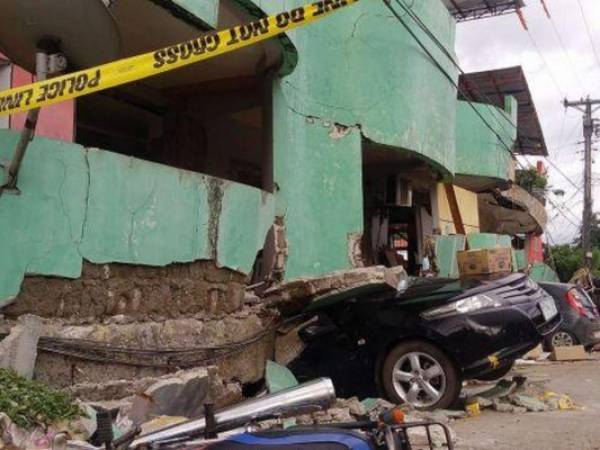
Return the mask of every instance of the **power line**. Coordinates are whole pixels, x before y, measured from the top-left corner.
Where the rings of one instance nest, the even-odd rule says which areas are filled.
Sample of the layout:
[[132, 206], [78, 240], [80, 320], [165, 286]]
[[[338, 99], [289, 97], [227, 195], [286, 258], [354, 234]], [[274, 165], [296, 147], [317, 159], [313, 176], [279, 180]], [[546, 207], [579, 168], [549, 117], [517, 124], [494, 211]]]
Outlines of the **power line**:
[[550, 158], [545, 158], [548, 163], [560, 174], [576, 189], [580, 189], [580, 187], [575, 184], [571, 179], [571, 178], [566, 175]]
[[570, 54], [566, 49], [564, 42], [558, 29], [555, 22], [552, 17], [548, 11], [548, 17], [550, 21], [555, 34], [560, 45], [562, 49], [563, 54], [568, 58], [569, 66], [581, 86], [585, 86], [579, 74], [575, 69], [575, 65], [572, 58], [571, 58]]
[[[399, 5], [405, 12], [433, 42], [436, 46], [447, 58], [458, 71], [461, 75], [466, 76], [466, 73], [455, 59], [453, 55], [422, 20], [411, 8], [404, 4], [402, 0], [395, 0], [395, 3]], [[475, 92], [487, 102], [483, 103], [495, 118], [498, 111], [491, 106], [493, 103], [488, 97], [479, 91], [477, 87], [474, 87]], [[474, 100], [470, 94], [466, 93], [452, 80], [452, 83], [463, 96], [469, 101]], [[517, 127], [505, 114], [500, 114], [501, 118], [518, 131]], [[510, 139], [510, 133], [499, 123], [500, 126]], [[423, 44], [413, 35], [421, 47], [425, 50]], [[492, 130], [498, 139], [503, 140], [494, 130]], [[410, 31], [406, 24], [401, 19], [401, 23]], [[389, 0], [384, 0], [390, 10]], [[512, 154], [512, 149], [508, 151]], [[481, 115], [477, 114], [483, 119]], [[432, 55], [430, 57], [434, 59]], [[471, 103], [473, 109], [474, 107]]]
[[[416, 35], [404, 20], [393, 7], [390, 2], [392, 0], [384, 0], [384, 4], [407, 31], [431, 60], [436, 67], [461, 94], [467, 98], [467, 102], [490, 131], [497, 137], [499, 141], [506, 149], [509, 153], [513, 154], [512, 150], [504, 142], [497, 132], [482, 115], [468, 98], [450, 74], [446, 71], [420, 39]], [[451, 56], [447, 50], [429, 29], [427, 25], [422, 22], [420, 18], [409, 9], [399, 0], [395, 0], [419, 26], [438, 46], [443, 53], [446, 54], [458, 70], [464, 73], [458, 64]], [[556, 209], [570, 222], [577, 227], [559, 208]], [[516, 161], [523, 169], [525, 169], [517, 158]], [[553, 203], [549, 198], [548, 200], [552, 205]]]
[[[443, 44], [420, 18], [400, 0], [394, 0], [418, 25], [452, 63], [458, 69], [461, 74], [465, 75], [464, 71], [456, 61], [453, 56]], [[552, 18], [550, 18], [554, 31], [565, 54], [571, 63], [570, 65], [574, 73], [579, 80], [581, 85], [582, 83], [577, 73], [574, 69], [572, 61], [569, 54], [565, 48], [564, 43]], [[556, 86], [560, 92], [562, 92], [545, 59], [541, 54], [537, 45], [530, 34], [532, 41], [540, 56], [547, 68], [549, 73], [555, 82]], [[559, 173], [577, 189], [579, 188], [548, 158], [549, 163], [556, 168]], [[504, 115], [500, 115], [512, 126], [517, 130], [517, 126]], [[503, 139], [495, 132], [497, 138], [504, 144]], [[566, 116], [566, 110], [563, 119], [563, 129]], [[496, 113], [488, 104], [488, 109]], [[504, 132], [507, 130], [500, 124]], [[488, 103], [491, 103], [489, 99], [485, 98]], [[513, 152], [509, 149], [511, 153]], [[562, 138], [562, 129], [561, 136]]]
[[590, 29], [588, 22], [586, 18], [586, 15], [582, 5], [581, 0], [577, 0], [578, 4], [584, 24], [586, 32], [592, 48], [595, 57], [596, 63], [600, 69], [600, 58], [592, 37]]
[[546, 59], [543, 55], [539, 47], [533, 37], [530, 31], [526, 29], [527, 34], [534, 49], [537, 53], [539, 57], [546, 69], [553, 83], [557, 89], [561, 97], [565, 97], [564, 93], [550, 68], [549, 64], [548, 64]]

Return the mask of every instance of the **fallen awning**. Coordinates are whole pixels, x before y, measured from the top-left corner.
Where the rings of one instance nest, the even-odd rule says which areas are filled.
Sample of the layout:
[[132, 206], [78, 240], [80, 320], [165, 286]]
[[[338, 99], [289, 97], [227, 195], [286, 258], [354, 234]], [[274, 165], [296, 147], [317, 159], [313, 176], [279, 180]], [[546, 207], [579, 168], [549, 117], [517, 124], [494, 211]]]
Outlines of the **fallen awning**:
[[482, 229], [494, 233], [511, 235], [529, 233], [542, 234], [547, 222], [547, 215], [545, 207], [541, 202], [527, 191], [516, 185], [512, 185], [508, 190], [497, 190], [479, 195], [480, 224]]
[[488, 17], [508, 14], [513, 13], [519, 8], [525, 6], [523, 0], [442, 0], [457, 21], [463, 21], [479, 19]]

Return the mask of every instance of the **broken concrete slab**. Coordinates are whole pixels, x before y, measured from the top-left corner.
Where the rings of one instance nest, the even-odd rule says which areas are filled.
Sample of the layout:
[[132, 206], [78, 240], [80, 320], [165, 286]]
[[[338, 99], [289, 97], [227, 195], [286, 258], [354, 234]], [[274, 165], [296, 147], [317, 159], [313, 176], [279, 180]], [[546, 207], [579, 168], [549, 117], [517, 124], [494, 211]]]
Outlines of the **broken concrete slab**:
[[517, 394], [513, 396], [512, 395], [511, 400], [514, 405], [523, 407], [532, 412], [543, 412], [548, 411], [552, 408], [543, 402], [537, 399], [536, 398], [521, 394]]
[[204, 404], [209, 400], [210, 394], [211, 378], [207, 369], [197, 369], [192, 371], [183, 373], [173, 377], [162, 379], [147, 389], [142, 393], [135, 396], [132, 403], [130, 419], [137, 425], [146, 422], [151, 419], [162, 416], [175, 416], [193, 418], [203, 416]]
[[321, 277], [311, 277], [294, 279], [274, 286], [264, 291], [261, 295], [267, 305], [275, 307], [285, 315], [295, 314], [303, 310], [311, 301], [326, 295], [330, 295], [361, 286], [387, 286], [395, 291], [406, 274], [402, 267], [387, 268], [383, 266], [374, 266], [372, 267], [362, 268], [333, 272]]
[[357, 397], [352, 397], [347, 399], [338, 399], [336, 403], [336, 407], [347, 407], [351, 415], [357, 418], [362, 418], [367, 415], [367, 410]]
[[32, 380], [37, 356], [37, 346], [41, 331], [41, 321], [39, 317], [31, 315], [25, 315], [20, 318], [16, 325], [11, 330], [9, 335], [0, 342], [0, 368], [8, 369], [12, 370], [23, 377]]
[[266, 364], [265, 377], [267, 388], [270, 393], [275, 393], [280, 391], [298, 386], [298, 381], [291, 371], [286, 367], [269, 360]]
[[510, 380], [500, 380], [498, 383], [489, 389], [478, 393], [477, 396], [481, 398], [488, 399], [502, 398], [506, 397], [511, 394], [515, 391], [517, 387], [516, 383]]

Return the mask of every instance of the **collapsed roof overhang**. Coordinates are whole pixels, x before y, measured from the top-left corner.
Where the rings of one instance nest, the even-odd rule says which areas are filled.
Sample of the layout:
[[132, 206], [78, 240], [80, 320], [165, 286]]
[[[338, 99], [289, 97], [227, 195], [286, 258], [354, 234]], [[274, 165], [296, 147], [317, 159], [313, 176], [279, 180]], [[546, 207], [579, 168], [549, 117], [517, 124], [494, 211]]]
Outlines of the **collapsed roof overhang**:
[[521, 66], [471, 73], [460, 76], [459, 81], [460, 92], [459, 99], [491, 104], [504, 109], [506, 96], [512, 96], [517, 100], [518, 106], [517, 129], [517, 139], [514, 149], [514, 153], [524, 155], [547, 156], [548, 152], [542, 129], [527, 81]]
[[523, 0], [442, 0], [450, 12], [456, 19], [459, 22], [514, 13], [520, 8], [526, 5]]
[[548, 220], [544, 204], [524, 189], [516, 185], [512, 185], [509, 189], [502, 191], [498, 189], [489, 193], [479, 194], [479, 209], [482, 229], [496, 233], [509, 235], [533, 233], [542, 234]]

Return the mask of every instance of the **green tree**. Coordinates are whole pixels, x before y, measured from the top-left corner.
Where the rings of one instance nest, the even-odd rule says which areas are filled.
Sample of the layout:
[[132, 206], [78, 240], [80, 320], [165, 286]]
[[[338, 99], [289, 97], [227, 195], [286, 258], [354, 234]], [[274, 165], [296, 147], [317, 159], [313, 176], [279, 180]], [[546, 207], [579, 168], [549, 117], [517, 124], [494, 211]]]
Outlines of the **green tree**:
[[530, 192], [532, 192], [534, 188], [546, 189], [547, 185], [547, 178], [544, 176], [539, 174], [535, 168], [531, 168], [527, 169], [521, 170], [516, 171], [515, 178], [516, 184], [517, 184], [524, 189]]
[[[583, 266], [583, 252], [580, 246], [567, 244], [550, 247], [551, 252], [550, 265], [555, 267], [556, 272], [562, 282], [568, 282], [576, 271]], [[592, 269], [592, 273], [600, 274], [600, 246], [593, 248]]]

